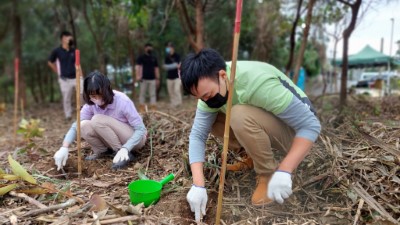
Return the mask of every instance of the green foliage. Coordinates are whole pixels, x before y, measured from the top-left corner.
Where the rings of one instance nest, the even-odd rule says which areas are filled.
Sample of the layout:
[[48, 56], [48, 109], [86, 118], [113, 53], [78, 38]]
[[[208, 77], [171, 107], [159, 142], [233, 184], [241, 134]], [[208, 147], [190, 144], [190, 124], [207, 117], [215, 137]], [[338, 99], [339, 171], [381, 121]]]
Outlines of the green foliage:
[[34, 137], [42, 137], [43, 133], [45, 129], [40, 127], [39, 124], [40, 124], [40, 120], [38, 119], [30, 119], [29, 121], [23, 118], [19, 124], [19, 128], [17, 131], [18, 134], [23, 134], [25, 139], [28, 140], [29, 140]]
[[[9, 163], [11, 168], [13, 172], [13, 174], [8, 174], [6, 173], [2, 170], [0, 170], [0, 196], [2, 196], [15, 189], [19, 187], [20, 186], [19, 181], [27, 182], [31, 184], [37, 184], [37, 183], [36, 179], [31, 176], [26, 170], [26, 169], [13, 159], [11, 155], [9, 155], [8, 158]], [[12, 182], [11, 184], [9, 183]]]
[[[130, 68], [131, 57], [136, 58], [143, 52], [143, 45], [150, 41], [153, 45], [155, 54], [161, 66], [165, 56], [165, 42], [172, 41], [175, 45], [175, 49], [182, 57], [192, 50], [182, 24], [175, 1], [143, 0], [97, 0], [41, 1], [25, 0], [18, 2], [18, 12], [22, 19], [22, 47], [21, 72], [27, 83], [27, 89], [31, 92], [29, 101], [47, 102], [60, 100], [60, 93], [55, 74], [47, 67], [47, 60], [51, 50], [60, 45], [59, 35], [62, 30], [72, 31], [71, 21], [75, 27], [76, 41], [81, 52], [81, 63], [84, 74], [101, 69], [99, 47], [103, 52], [106, 64], [118, 69], [123, 68]], [[244, 1], [241, 25], [241, 34], [239, 50], [239, 59], [245, 59], [265, 61], [281, 69], [287, 64], [289, 52], [289, 37], [296, 10], [296, 2], [275, 0], [261, 2], [254, 0]], [[231, 60], [234, 21], [235, 17], [235, 1], [202, 1], [209, 3], [204, 9], [204, 37], [206, 47], [216, 48], [226, 60]], [[0, 21], [0, 72], [1, 102], [13, 103], [13, 73], [12, 64], [14, 56], [12, 9], [13, 5], [11, 1], [0, 1], [0, 12], [4, 19]], [[338, 22], [348, 12], [348, 8], [336, 1], [318, 1], [313, 18], [313, 25], [321, 26]], [[318, 74], [322, 68], [316, 49], [316, 43], [309, 42], [303, 62], [308, 74]], [[127, 72], [123, 74], [119, 73], [111, 75], [114, 88], [119, 89], [129, 80], [132, 74]], [[195, 21], [195, 11], [191, 1], [185, 1], [190, 19]], [[311, 36], [316, 35], [318, 44], [324, 44], [327, 40], [312, 32]], [[301, 37], [302, 30], [298, 26], [296, 38]], [[84, 8], [86, 9], [89, 25], [84, 16]], [[94, 35], [90, 32], [89, 23], [93, 29]], [[301, 15], [300, 21], [304, 20], [305, 13]], [[164, 78], [167, 71], [161, 70]], [[69, 13], [69, 7], [72, 14], [72, 22]], [[95, 37], [101, 41], [96, 44]], [[305, 0], [302, 10], [307, 5]], [[262, 54], [256, 51], [263, 49]], [[263, 13], [264, 6], [267, 10]]]

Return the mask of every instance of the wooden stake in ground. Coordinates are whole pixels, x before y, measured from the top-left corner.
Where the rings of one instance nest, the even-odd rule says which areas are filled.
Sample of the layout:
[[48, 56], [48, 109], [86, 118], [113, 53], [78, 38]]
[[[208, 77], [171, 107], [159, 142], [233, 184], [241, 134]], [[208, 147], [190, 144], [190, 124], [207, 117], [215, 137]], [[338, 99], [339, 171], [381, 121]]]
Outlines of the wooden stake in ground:
[[236, 17], [235, 22], [234, 37], [232, 57], [231, 70], [229, 86], [228, 98], [226, 112], [226, 117], [224, 135], [224, 142], [222, 156], [222, 165], [220, 174], [219, 191], [217, 208], [216, 219], [216, 224], [219, 225], [221, 216], [222, 206], [222, 202], [224, 186], [226, 169], [227, 161], [227, 155], [229, 140], [230, 123], [232, 103], [232, 95], [234, 92], [234, 83], [236, 71], [236, 66], [238, 50], [239, 41], [240, 33], [241, 15], [242, 9], [242, 0], [237, 0], [236, 9]]
[[80, 81], [82, 74], [80, 63], [80, 52], [77, 48], [75, 51], [75, 57], [76, 77], [76, 121], [77, 137], [77, 141], [78, 161], [78, 175], [80, 182], [81, 180], [82, 167], [81, 156], [81, 143], [80, 124]]
[[14, 147], [16, 146], [17, 132], [17, 113], [18, 109], [19, 87], [19, 58], [15, 58], [14, 63], [14, 71], [15, 75], [14, 80], [14, 116], [13, 120], [14, 132], [13, 141]]

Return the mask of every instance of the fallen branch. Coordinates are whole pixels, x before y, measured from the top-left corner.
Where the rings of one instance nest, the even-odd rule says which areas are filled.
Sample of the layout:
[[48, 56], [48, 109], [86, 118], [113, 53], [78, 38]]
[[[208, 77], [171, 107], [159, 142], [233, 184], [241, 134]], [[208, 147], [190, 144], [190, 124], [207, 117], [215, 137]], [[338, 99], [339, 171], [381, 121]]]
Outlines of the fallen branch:
[[359, 219], [361, 214], [361, 210], [364, 204], [364, 199], [361, 198], [359, 202], [356, 214], [353, 225], [357, 225], [357, 223]]
[[22, 215], [22, 217], [34, 216], [49, 212], [54, 211], [60, 209], [64, 209], [73, 206], [77, 201], [76, 199], [72, 198], [65, 202], [57, 205], [53, 205], [46, 208], [34, 210], [28, 212]]
[[356, 185], [351, 185], [351, 187], [366, 203], [374, 209], [384, 218], [395, 224], [399, 223], [398, 222], [398, 221], [391, 216], [385, 209], [382, 205], [381, 205], [370, 195], [368, 193], [359, 183], [356, 183]]
[[34, 205], [41, 209], [44, 209], [49, 208], [47, 206], [36, 200], [30, 197], [24, 193], [16, 193], [15, 191], [11, 191], [9, 194], [15, 197], [21, 198], [28, 202], [29, 203]]
[[[134, 221], [140, 219], [140, 217], [138, 216], [124, 216], [126, 217], [121, 217], [113, 219], [101, 220], [99, 220], [99, 223], [102, 224], [112, 224], [116, 223], [129, 221], [133, 220]], [[92, 223], [87, 223], [85, 224], [81, 224], [84, 225], [92, 225]]]
[[151, 111], [151, 113], [156, 113], [158, 114], [174, 120], [178, 122], [182, 123], [186, 126], [189, 126], [189, 124], [181, 119], [178, 118], [163, 112], [159, 111]]

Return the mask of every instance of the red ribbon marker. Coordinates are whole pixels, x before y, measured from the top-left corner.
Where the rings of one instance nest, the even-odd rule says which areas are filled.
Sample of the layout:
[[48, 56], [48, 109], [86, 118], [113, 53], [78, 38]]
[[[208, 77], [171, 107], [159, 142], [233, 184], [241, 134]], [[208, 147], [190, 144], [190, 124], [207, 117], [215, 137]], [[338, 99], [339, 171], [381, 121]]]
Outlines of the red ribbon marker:
[[80, 65], [80, 52], [77, 48], [75, 51], [75, 65], [78, 66]]

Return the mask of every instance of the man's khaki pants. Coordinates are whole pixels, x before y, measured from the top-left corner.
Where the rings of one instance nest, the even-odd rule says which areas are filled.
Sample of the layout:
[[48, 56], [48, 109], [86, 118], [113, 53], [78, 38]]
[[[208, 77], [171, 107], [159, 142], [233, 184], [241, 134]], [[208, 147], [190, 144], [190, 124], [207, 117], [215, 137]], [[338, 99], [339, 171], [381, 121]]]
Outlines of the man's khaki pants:
[[146, 97], [146, 93], [149, 92], [150, 98], [150, 103], [151, 105], [155, 105], [156, 103], [156, 80], [147, 80], [143, 79], [140, 85], [140, 89], [139, 102], [141, 105], [145, 104]]
[[[128, 140], [134, 133], [133, 128], [129, 125], [121, 122], [109, 116], [98, 114], [93, 116], [92, 120], [85, 120], [81, 121], [81, 136], [89, 143], [92, 148], [94, 154], [100, 154], [107, 151], [107, 148], [110, 148], [117, 152]], [[132, 149], [135, 150], [139, 149], [144, 146], [146, 139], [146, 134], [140, 143]]]
[[[76, 79], [63, 79], [59, 77], [58, 80], [59, 83], [62, 96], [64, 113], [66, 118], [71, 118], [72, 114], [72, 109], [73, 109], [71, 100], [76, 87]], [[83, 78], [81, 78], [80, 83], [80, 97], [81, 105], [83, 105], [84, 104], [82, 96], [83, 90]]]
[[[254, 167], [255, 172], [259, 175], [267, 175], [272, 173], [276, 169], [278, 165], [274, 158], [273, 149], [281, 151], [288, 152], [294, 139], [295, 132], [281, 120], [271, 113], [259, 108], [247, 105], [236, 105], [232, 107], [231, 113], [229, 145], [229, 149], [233, 151], [239, 151], [242, 146], [245, 149], [247, 154], [253, 159]], [[224, 113], [219, 113], [215, 122], [213, 125], [211, 133], [222, 141], [224, 134], [225, 118], [226, 118]]]
[[170, 98], [171, 106], [178, 106], [182, 104], [182, 100], [181, 85], [181, 80], [178, 78], [174, 79], [167, 79], [167, 85], [168, 93]]

